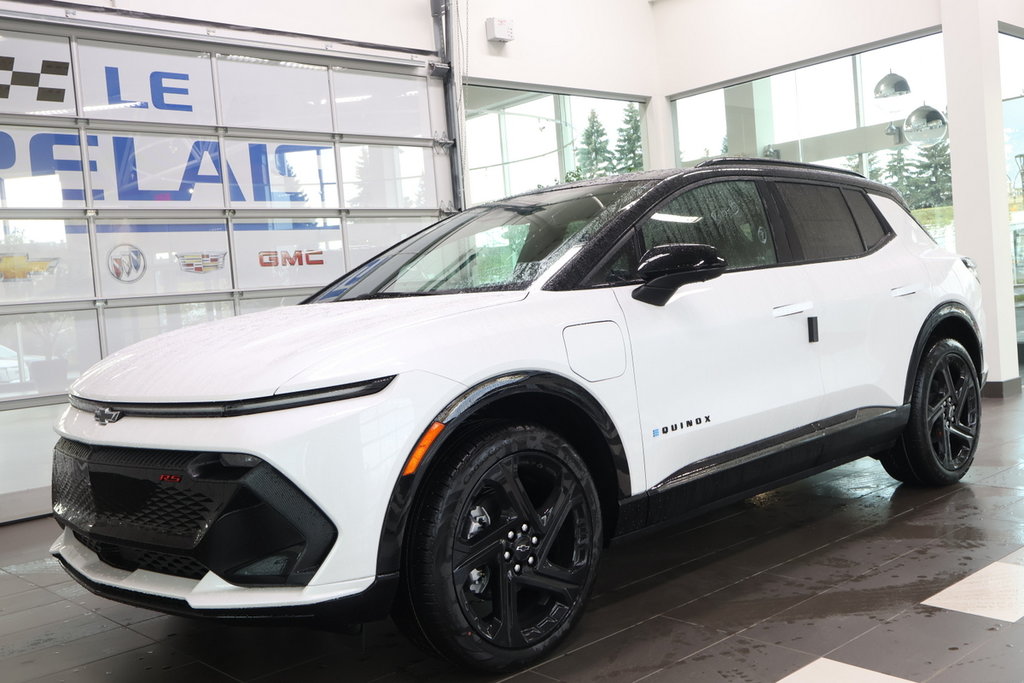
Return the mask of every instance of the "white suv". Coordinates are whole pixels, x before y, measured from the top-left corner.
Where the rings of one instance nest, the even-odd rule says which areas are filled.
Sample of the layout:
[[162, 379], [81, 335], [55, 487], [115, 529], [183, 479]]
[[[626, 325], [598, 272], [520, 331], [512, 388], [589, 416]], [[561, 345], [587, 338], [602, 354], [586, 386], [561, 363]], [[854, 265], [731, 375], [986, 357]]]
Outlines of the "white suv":
[[983, 364], [979, 288], [971, 263], [938, 247], [912, 218], [896, 192], [847, 171], [755, 159], [716, 159], [691, 169], [644, 173], [556, 187], [477, 207], [442, 221], [364, 263], [300, 305], [173, 332], [132, 346], [100, 362], [74, 383], [54, 454], [54, 512], [64, 531], [51, 549], [75, 579], [102, 596], [173, 613], [213, 617], [322, 616], [357, 622], [392, 614], [424, 644], [446, 657], [486, 671], [520, 668], [549, 653], [576, 623], [591, 588], [602, 547], [613, 538], [723, 505], [863, 456], [876, 457], [900, 481], [931, 485], [956, 483], [971, 465], [978, 439]]

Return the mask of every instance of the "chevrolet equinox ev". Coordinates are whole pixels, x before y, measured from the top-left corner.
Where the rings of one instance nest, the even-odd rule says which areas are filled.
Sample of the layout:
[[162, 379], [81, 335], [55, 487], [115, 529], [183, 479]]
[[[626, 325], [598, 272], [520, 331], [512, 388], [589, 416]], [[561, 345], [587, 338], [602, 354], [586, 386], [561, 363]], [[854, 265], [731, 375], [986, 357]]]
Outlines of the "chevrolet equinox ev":
[[724, 505], [861, 457], [873, 457], [900, 482], [939, 486], [956, 483], [971, 466], [978, 441], [983, 380], [980, 287], [971, 261], [940, 248], [918, 224], [897, 192], [849, 171], [770, 160], [720, 158], [689, 168], [597, 179], [523, 194], [450, 216], [377, 255], [298, 305], [183, 329], [142, 341], [101, 360], [73, 384], [53, 457], [53, 511], [63, 530], [51, 551], [74, 578], [101, 596], [174, 614], [225, 618], [316, 617], [354, 624], [391, 615], [419, 644], [463, 665], [492, 672], [521, 668], [551, 653], [580, 619], [605, 544], [617, 537]]

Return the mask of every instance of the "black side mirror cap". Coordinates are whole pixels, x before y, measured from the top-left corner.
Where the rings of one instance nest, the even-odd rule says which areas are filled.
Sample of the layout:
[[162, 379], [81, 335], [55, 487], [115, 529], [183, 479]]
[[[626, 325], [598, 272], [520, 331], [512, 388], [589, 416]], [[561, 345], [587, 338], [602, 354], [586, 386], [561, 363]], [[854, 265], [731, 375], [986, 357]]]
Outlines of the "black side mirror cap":
[[680, 286], [687, 284], [706, 281], [717, 277], [723, 273], [727, 266], [726, 260], [719, 256], [714, 246], [697, 244], [667, 244], [650, 249], [644, 254], [638, 267], [638, 275], [645, 283], [632, 292], [633, 298], [643, 302], [658, 306], [664, 306]]

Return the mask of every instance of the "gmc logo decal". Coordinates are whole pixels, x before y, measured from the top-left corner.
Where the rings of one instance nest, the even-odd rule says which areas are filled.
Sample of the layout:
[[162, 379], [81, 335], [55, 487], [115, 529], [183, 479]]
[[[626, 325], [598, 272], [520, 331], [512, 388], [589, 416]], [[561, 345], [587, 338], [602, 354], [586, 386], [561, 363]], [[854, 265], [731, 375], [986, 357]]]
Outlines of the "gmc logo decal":
[[261, 267], [298, 266], [313, 266], [324, 265], [323, 250], [297, 250], [293, 252], [283, 251], [262, 251], [258, 253], [258, 262]]

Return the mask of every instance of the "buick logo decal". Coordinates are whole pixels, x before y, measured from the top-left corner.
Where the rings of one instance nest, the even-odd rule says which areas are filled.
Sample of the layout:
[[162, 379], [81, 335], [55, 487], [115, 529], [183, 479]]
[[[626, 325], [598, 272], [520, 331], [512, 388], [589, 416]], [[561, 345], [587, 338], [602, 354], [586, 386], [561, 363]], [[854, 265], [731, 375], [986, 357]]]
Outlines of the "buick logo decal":
[[133, 245], [123, 244], [115, 247], [108, 253], [107, 262], [109, 271], [114, 278], [125, 283], [133, 283], [142, 278], [146, 269], [146, 260], [142, 250]]
[[101, 425], [106, 425], [118, 421], [123, 415], [121, 411], [117, 411], [107, 407], [95, 410], [94, 413], [94, 419]]

